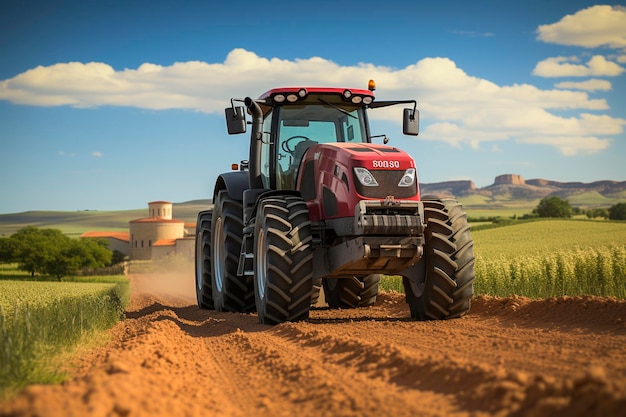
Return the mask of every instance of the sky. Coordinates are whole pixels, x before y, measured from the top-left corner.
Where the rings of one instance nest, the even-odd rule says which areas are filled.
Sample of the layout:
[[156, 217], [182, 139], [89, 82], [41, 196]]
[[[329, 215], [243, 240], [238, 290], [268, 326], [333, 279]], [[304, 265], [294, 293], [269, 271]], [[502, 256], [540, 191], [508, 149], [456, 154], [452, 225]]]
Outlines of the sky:
[[377, 81], [376, 99], [417, 99], [420, 116], [419, 137], [401, 135], [402, 106], [370, 112], [372, 134], [387, 134], [391, 144], [410, 153], [416, 161], [420, 183], [470, 179], [479, 187], [491, 185], [498, 174], [518, 174], [526, 179], [541, 178], [560, 181], [626, 180], [626, 4], [607, 4], [577, 0], [501, 1], [497, 0], [384, 1], [204, 1], [76, 1], [0, 0], [0, 214], [37, 210], [121, 210], [141, 208], [156, 200], [179, 202], [210, 198], [217, 176], [248, 156], [249, 135], [227, 135], [223, 112], [232, 98], [257, 97], [271, 88], [285, 86], [322, 86], [366, 88], [369, 78]]

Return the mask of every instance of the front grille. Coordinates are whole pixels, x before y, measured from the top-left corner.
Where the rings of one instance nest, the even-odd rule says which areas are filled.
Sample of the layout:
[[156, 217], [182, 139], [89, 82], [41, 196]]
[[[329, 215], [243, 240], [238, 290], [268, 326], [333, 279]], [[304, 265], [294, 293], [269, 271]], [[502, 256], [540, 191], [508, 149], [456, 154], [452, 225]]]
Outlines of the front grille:
[[379, 185], [371, 187], [363, 186], [359, 181], [354, 173], [353, 174], [354, 182], [356, 186], [357, 193], [368, 198], [384, 198], [388, 196], [393, 196], [397, 198], [406, 198], [415, 196], [417, 193], [417, 181], [410, 187], [399, 187], [398, 185], [406, 170], [369, 170], [374, 177]]

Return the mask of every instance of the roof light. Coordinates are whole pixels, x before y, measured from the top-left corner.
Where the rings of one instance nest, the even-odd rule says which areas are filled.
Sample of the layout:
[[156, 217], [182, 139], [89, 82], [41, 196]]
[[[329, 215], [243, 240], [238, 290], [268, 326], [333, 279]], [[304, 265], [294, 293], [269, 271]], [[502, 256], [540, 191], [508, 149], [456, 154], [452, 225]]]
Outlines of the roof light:
[[273, 97], [274, 102], [281, 103], [285, 101], [285, 96], [282, 94], [278, 94]]
[[287, 101], [291, 102], [289, 103], [293, 103], [297, 101], [298, 101], [299, 97], [295, 94], [291, 94], [287, 95]]
[[370, 79], [368, 83], [368, 90], [373, 91], [376, 89], [376, 84], [374, 80], [372, 79]]
[[362, 102], [363, 98], [364, 97], [356, 95], [352, 97], [351, 102], [355, 104], [358, 104]]
[[300, 98], [304, 98], [307, 94], [307, 93], [306, 89], [303, 88], [298, 91], [298, 95]]
[[367, 105], [371, 104], [373, 100], [373, 98], [369, 96], [365, 96], [364, 98], [363, 96], [363, 103]]
[[346, 99], [350, 99], [352, 96], [352, 92], [349, 90], [344, 90], [343, 95], [344, 98]]

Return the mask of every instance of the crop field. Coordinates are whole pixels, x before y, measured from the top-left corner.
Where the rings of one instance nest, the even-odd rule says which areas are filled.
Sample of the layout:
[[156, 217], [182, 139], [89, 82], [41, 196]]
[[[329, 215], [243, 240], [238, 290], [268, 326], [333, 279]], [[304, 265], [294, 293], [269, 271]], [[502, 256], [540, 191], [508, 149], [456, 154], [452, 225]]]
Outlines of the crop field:
[[[473, 231], [476, 279], [474, 287], [476, 295], [508, 296], [518, 295], [536, 298], [544, 298], [565, 295], [573, 296], [584, 295], [610, 296], [626, 299], [626, 223], [582, 220], [540, 220], [481, 230]], [[383, 276], [380, 284], [383, 289], [404, 292], [400, 276]]]
[[[72, 349], [83, 338], [110, 327], [123, 317], [123, 311], [129, 300], [129, 285], [124, 277], [101, 277], [105, 282], [57, 282], [14, 280], [0, 280], [0, 397], [30, 383], [54, 382], [62, 377], [50, 364], [62, 353]], [[89, 277], [88, 280], [94, 281], [99, 277]]]
[[508, 296], [515, 294], [538, 298], [565, 295], [596, 295], [626, 298], [626, 223], [565, 220], [543, 220], [473, 232], [476, 261], [475, 267], [476, 275], [475, 289], [477, 294]]

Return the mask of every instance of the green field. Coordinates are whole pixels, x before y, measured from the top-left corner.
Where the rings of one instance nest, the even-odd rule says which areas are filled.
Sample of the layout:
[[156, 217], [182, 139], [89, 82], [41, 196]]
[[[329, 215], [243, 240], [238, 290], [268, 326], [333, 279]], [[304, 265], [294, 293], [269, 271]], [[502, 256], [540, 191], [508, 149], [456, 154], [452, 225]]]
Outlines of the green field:
[[510, 258], [542, 255], [557, 251], [615, 245], [626, 245], [626, 223], [620, 222], [577, 220], [539, 220], [530, 222], [523, 222], [507, 226], [484, 230], [473, 231], [474, 247], [475, 254], [487, 258], [491, 258], [499, 256]]
[[83, 345], [89, 345], [105, 330], [109, 328], [122, 318], [129, 299], [130, 290], [128, 280], [122, 276], [96, 277], [79, 277], [83, 282], [55, 282], [6, 279], [19, 275], [5, 265], [0, 274], [0, 400], [14, 394], [27, 384], [56, 382], [65, 378], [61, 370], [64, 355]]
[[620, 222], [573, 220], [540, 220], [473, 232], [476, 276], [475, 291], [479, 294], [506, 296], [514, 294], [540, 298], [563, 295], [596, 295], [626, 298], [626, 223]]
[[[473, 231], [476, 277], [474, 293], [499, 296], [521, 295], [536, 298], [544, 298], [563, 295], [594, 295], [626, 298], [626, 222], [593, 221], [587, 220], [538, 220], [481, 230]], [[403, 292], [401, 278], [392, 276], [381, 279], [381, 288]]]

